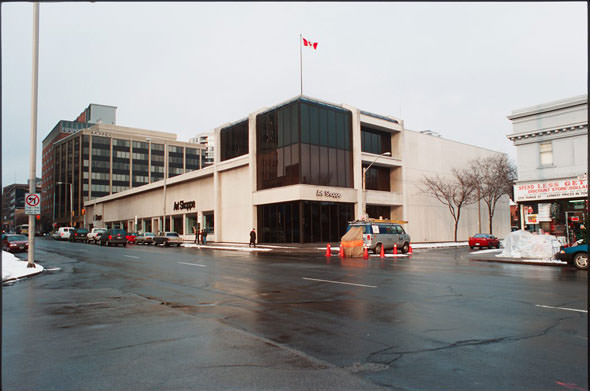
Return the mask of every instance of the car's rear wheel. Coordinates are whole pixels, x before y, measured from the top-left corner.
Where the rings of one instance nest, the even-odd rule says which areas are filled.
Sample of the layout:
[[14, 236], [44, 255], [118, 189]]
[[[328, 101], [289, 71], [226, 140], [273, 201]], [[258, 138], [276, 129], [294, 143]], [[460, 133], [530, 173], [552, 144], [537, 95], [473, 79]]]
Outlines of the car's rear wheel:
[[383, 244], [380, 243], [376, 244], [374, 251], [375, 254], [380, 254], [381, 252], [382, 245]]
[[409, 242], [408, 244], [407, 242], [403, 244], [402, 249], [403, 250], [401, 250], [403, 254], [407, 254], [409, 251]]
[[123, 247], [126, 247], [126, 244], [124, 242]]
[[588, 268], [588, 257], [587, 253], [586, 253], [580, 252], [582, 253], [578, 253], [573, 257], [574, 264], [578, 269], [587, 270]]

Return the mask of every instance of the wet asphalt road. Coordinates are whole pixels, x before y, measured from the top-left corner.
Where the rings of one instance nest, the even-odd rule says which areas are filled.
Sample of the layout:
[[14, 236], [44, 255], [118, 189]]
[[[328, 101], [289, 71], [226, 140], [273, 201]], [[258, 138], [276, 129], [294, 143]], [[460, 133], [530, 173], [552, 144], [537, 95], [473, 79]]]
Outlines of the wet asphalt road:
[[2, 386], [6, 390], [358, 390], [379, 389], [404, 390], [588, 390], [588, 322], [587, 311], [587, 273], [572, 268], [506, 264], [469, 261], [467, 249], [440, 249], [416, 252], [412, 258], [357, 260], [317, 257], [136, 246], [110, 248], [37, 239], [38, 259], [50, 271], [3, 287]]

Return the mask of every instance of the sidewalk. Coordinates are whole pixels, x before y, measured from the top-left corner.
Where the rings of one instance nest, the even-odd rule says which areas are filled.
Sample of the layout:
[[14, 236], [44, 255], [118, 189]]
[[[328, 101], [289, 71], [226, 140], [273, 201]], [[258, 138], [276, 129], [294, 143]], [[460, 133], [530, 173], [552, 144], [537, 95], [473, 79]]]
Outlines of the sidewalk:
[[27, 268], [27, 261], [20, 260], [20, 259], [11, 253], [2, 250], [2, 282], [12, 281], [18, 279], [35, 275], [40, 273], [44, 271], [44, 267], [37, 263], [35, 263], [35, 268]]
[[538, 259], [524, 258], [504, 257], [498, 256], [504, 250], [500, 249], [489, 249], [485, 250], [473, 251], [469, 253], [469, 258], [474, 261], [491, 262], [495, 262], [519, 264], [535, 265], [548, 266], [562, 266], [567, 265], [567, 262], [562, 261], [553, 259]]

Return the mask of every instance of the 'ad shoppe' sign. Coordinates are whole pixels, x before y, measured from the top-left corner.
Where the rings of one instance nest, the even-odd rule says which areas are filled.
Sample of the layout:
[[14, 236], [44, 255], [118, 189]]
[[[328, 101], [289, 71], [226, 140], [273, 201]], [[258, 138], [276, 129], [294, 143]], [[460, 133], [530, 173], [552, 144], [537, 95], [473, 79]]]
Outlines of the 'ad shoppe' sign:
[[529, 201], [549, 199], [572, 198], [587, 197], [588, 193], [588, 188], [587, 181], [574, 178], [570, 179], [567, 179], [544, 181], [526, 184], [519, 184], [514, 186], [515, 201]]

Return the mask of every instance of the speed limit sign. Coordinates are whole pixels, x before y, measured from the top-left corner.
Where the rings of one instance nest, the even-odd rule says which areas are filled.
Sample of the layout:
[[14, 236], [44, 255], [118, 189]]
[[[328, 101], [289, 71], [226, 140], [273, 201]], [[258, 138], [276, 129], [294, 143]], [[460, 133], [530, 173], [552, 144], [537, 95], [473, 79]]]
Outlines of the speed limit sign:
[[41, 213], [40, 210], [40, 203], [41, 199], [39, 193], [26, 193], [25, 196], [25, 214], [30, 215], [38, 215]]

